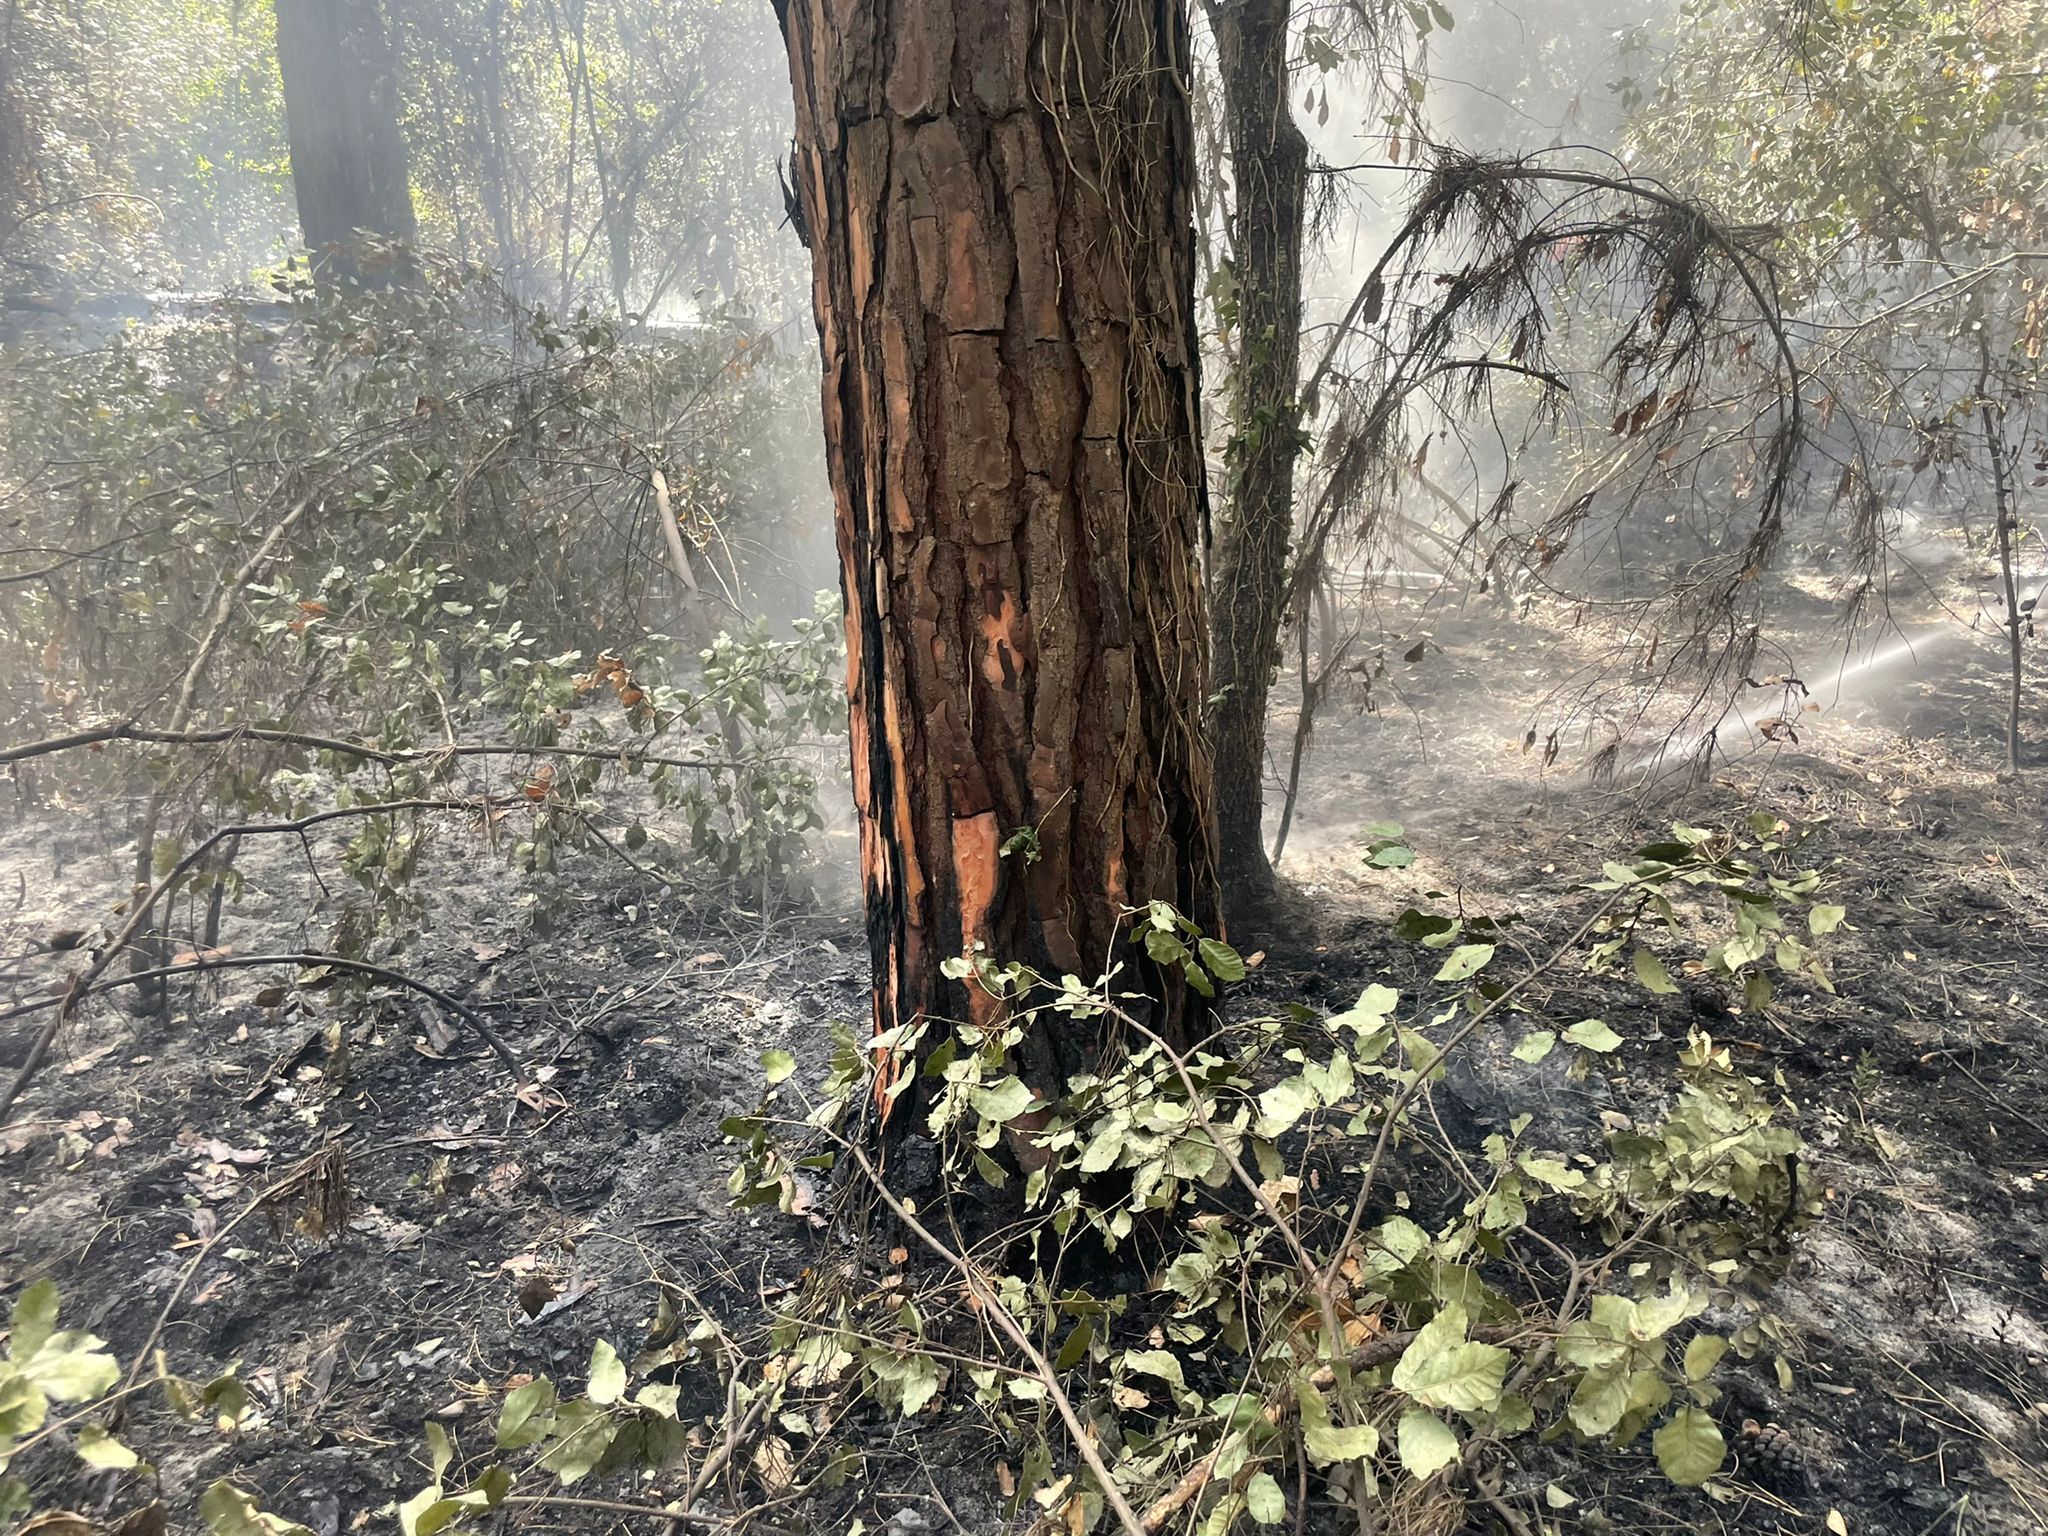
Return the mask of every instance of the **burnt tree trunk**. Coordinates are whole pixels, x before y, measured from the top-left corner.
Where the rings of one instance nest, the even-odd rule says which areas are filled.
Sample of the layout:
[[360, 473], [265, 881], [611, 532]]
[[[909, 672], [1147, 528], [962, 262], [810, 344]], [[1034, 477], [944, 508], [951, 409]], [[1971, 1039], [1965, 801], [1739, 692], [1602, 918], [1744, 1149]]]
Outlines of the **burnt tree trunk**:
[[1233, 913], [1241, 922], [1259, 909], [1271, 891], [1272, 873], [1262, 835], [1268, 695], [1279, 660], [1295, 468], [1303, 443], [1299, 403], [1301, 256], [1307, 164], [1307, 142], [1292, 117], [1287, 86], [1289, 0], [1206, 0], [1224, 92], [1235, 194], [1230, 226], [1237, 281], [1237, 350], [1231, 385], [1233, 432], [1227, 448], [1230, 477], [1224, 512], [1217, 522], [1210, 581], [1212, 684], [1206, 723], [1215, 769], [1219, 845]]
[[292, 176], [303, 241], [331, 272], [354, 274], [369, 268], [357, 246], [357, 231], [406, 245], [414, 241], [416, 230], [408, 180], [408, 160], [400, 123], [396, 68], [381, 0], [276, 0], [277, 46], [284, 92]]
[[[1182, 977], [1148, 971], [1126, 915], [1132, 905], [1164, 899], [1213, 933], [1220, 925], [1209, 766], [1200, 728], [1205, 642], [1196, 548], [1206, 514], [1193, 305], [1192, 152], [1182, 0], [786, 0], [781, 11], [795, 92], [800, 226], [813, 250], [825, 425], [846, 608], [853, 768], [878, 1031], [935, 1020], [991, 1021], [1000, 1004], [941, 975], [941, 964], [979, 946], [991, 957], [1092, 979], [1114, 960], [1156, 1000], [1152, 1026], [1174, 1034], [1195, 1004]], [[1047, 1088], [1090, 1059], [1099, 1024], [1037, 1026], [1019, 1067]], [[898, 1099], [893, 1124], [921, 1121]]]

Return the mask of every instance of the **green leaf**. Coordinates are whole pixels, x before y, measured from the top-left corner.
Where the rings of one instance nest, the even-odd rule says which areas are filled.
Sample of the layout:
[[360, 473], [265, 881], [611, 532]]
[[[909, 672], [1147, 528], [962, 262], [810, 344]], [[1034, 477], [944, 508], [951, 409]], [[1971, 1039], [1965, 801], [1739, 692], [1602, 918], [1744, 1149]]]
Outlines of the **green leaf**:
[[1177, 965], [1188, 959], [1188, 951], [1175, 933], [1154, 927], [1143, 931], [1143, 943], [1151, 959], [1163, 966]]
[[1398, 1451], [1403, 1467], [1416, 1478], [1423, 1479], [1457, 1459], [1460, 1448], [1455, 1432], [1432, 1412], [1421, 1408], [1410, 1408], [1400, 1420], [1397, 1435]]
[[425, 1428], [434, 1485], [437, 1489], [442, 1485], [447, 1470], [454, 1460], [454, 1447], [444, 1426], [437, 1422], [429, 1421]]
[[1015, 1075], [1009, 1075], [991, 1085], [974, 1089], [968, 1097], [973, 1110], [985, 1119], [1004, 1124], [1028, 1110], [1037, 1099], [1032, 1090]]
[[600, 1338], [594, 1343], [590, 1365], [588, 1395], [590, 1401], [601, 1406], [608, 1406], [622, 1399], [627, 1380], [627, 1369], [608, 1340]]
[[1388, 869], [1398, 869], [1412, 866], [1416, 858], [1413, 849], [1402, 843], [1391, 843], [1380, 847], [1372, 853], [1368, 860], [1369, 867]]
[[1633, 965], [1637, 978], [1648, 991], [1660, 995], [1674, 995], [1679, 989], [1661, 960], [1655, 953], [1646, 947], [1638, 945], [1634, 950]]
[[1304, 1114], [1318, 1105], [1319, 1100], [1314, 1088], [1303, 1076], [1297, 1074], [1273, 1085], [1259, 1095], [1260, 1120], [1259, 1134], [1269, 1137], [1276, 1136], [1290, 1127]]
[[11, 1316], [10, 1354], [18, 1364], [38, 1352], [54, 1331], [60, 1305], [58, 1288], [51, 1278], [45, 1277], [24, 1289], [16, 1299]]
[[1718, 1471], [1725, 1457], [1725, 1443], [1718, 1427], [1710, 1415], [1698, 1407], [1681, 1407], [1652, 1437], [1652, 1446], [1660, 1466], [1671, 1481], [1683, 1487], [1694, 1487], [1704, 1483]]
[[1582, 1188], [1586, 1182], [1585, 1175], [1559, 1159], [1523, 1153], [1517, 1161], [1522, 1172], [1553, 1190], [1569, 1192]]
[[[41, 1427], [47, 1417], [48, 1401], [44, 1393], [11, 1365], [0, 1363], [0, 1446], [7, 1440], [29, 1434]], [[0, 1456], [0, 1465], [4, 1465], [4, 1456]]]
[[600, 1462], [617, 1433], [617, 1423], [598, 1406], [588, 1401], [578, 1400], [562, 1405], [556, 1420], [557, 1436], [540, 1457], [538, 1465], [556, 1474], [564, 1485], [574, 1483], [590, 1473]]
[[1595, 1019], [1588, 1019], [1572, 1025], [1563, 1032], [1563, 1037], [1567, 1042], [1584, 1049], [1601, 1053], [1609, 1053], [1619, 1048], [1624, 1040], [1603, 1021]]
[[1386, 1019], [1399, 1003], [1399, 991], [1380, 983], [1372, 983], [1364, 989], [1353, 1007], [1331, 1017], [1328, 1022], [1331, 1028], [1348, 1028], [1361, 1035], [1369, 1034], [1383, 1027]]
[[213, 1536], [315, 1536], [308, 1527], [260, 1510], [255, 1498], [224, 1479], [213, 1483], [200, 1498], [199, 1510]]
[[1257, 1522], [1264, 1524], [1277, 1524], [1285, 1518], [1287, 1511], [1286, 1497], [1271, 1473], [1261, 1471], [1255, 1475], [1247, 1485], [1245, 1491], [1247, 1510]]
[[1818, 936], [1834, 933], [1846, 919], [1846, 908], [1840, 905], [1828, 904], [1817, 904], [1810, 908], [1808, 915], [1808, 925], [1811, 933]]
[[1396, 1365], [1390, 1381], [1393, 1386], [1426, 1407], [1472, 1412], [1489, 1410], [1499, 1403], [1509, 1357], [1507, 1350], [1482, 1343], [1465, 1341], [1466, 1319], [1463, 1307], [1454, 1303], [1446, 1306], [1416, 1335]]
[[1202, 965], [1216, 978], [1227, 983], [1242, 981], [1247, 974], [1246, 965], [1235, 949], [1217, 940], [1202, 938], [1197, 945]]
[[1513, 1059], [1532, 1065], [1539, 1063], [1547, 1057], [1555, 1046], [1557, 1035], [1553, 1030], [1536, 1030], [1525, 1034], [1512, 1050]]
[[24, 1360], [17, 1355], [14, 1364], [28, 1380], [51, 1398], [60, 1402], [91, 1400], [112, 1388], [121, 1375], [117, 1362], [104, 1351], [104, 1341], [80, 1330], [64, 1330], [51, 1334], [33, 1355]]
[[1306, 1375], [1297, 1375], [1295, 1385], [1303, 1433], [1304, 1448], [1311, 1461], [1318, 1466], [1360, 1460], [1374, 1454], [1380, 1444], [1377, 1432], [1372, 1425], [1338, 1426], [1331, 1419], [1327, 1402]]
[[555, 1418], [556, 1394], [551, 1381], [542, 1376], [524, 1384], [509, 1393], [501, 1409], [494, 1442], [501, 1449], [515, 1449], [538, 1444], [550, 1431]]
[[1084, 1318], [1074, 1326], [1063, 1343], [1054, 1362], [1054, 1370], [1063, 1372], [1078, 1366], [1086, 1356], [1094, 1335], [1094, 1325], [1092, 1320]]
[[1185, 1385], [1182, 1365], [1177, 1356], [1165, 1349], [1128, 1352], [1124, 1357], [1124, 1367], [1127, 1371], [1155, 1377], [1169, 1382], [1178, 1388]]
[[89, 1424], [78, 1431], [76, 1446], [77, 1455], [90, 1466], [111, 1470], [126, 1470], [139, 1466], [140, 1459], [137, 1453], [111, 1435], [101, 1425]]
[[1099, 1123], [1079, 1161], [1078, 1170], [1084, 1177], [1103, 1173], [1113, 1166], [1123, 1150], [1130, 1127], [1127, 1116], [1120, 1112]]
[[1587, 1437], [1599, 1437], [1611, 1432], [1627, 1411], [1629, 1391], [1627, 1378], [1616, 1370], [1589, 1370], [1581, 1377], [1568, 1406], [1568, 1414], [1575, 1427]]
[[790, 1051], [779, 1049], [772, 1049], [762, 1053], [759, 1059], [768, 1085], [772, 1086], [782, 1083], [794, 1074], [797, 1064], [796, 1059]]
[[1469, 979], [1490, 962], [1495, 953], [1495, 946], [1487, 943], [1461, 945], [1452, 950], [1434, 978], [1439, 981], [1456, 982]]
[[1722, 1336], [1700, 1332], [1689, 1341], [1684, 1356], [1684, 1374], [1688, 1382], [1702, 1382], [1711, 1374], [1729, 1346], [1729, 1341]]

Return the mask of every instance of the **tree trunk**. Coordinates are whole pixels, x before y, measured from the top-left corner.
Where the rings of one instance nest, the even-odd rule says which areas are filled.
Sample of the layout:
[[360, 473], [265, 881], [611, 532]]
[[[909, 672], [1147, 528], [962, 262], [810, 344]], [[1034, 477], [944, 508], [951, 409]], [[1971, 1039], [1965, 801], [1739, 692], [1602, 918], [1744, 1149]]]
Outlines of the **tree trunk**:
[[[1112, 961], [1155, 1000], [1151, 1025], [1174, 1034], [1195, 1005], [1181, 976], [1155, 973], [1130, 938], [1129, 907], [1163, 899], [1213, 933], [1220, 926], [1209, 765], [1198, 724], [1206, 666], [1196, 544], [1207, 510], [1199, 436], [1199, 356], [1192, 311], [1191, 151], [1183, 0], [783, 0], [797, 118], [796, 184], [814, 260], [814, 306], [822, 346], [824, 417], [846, 606], [853, 768], [878, 1031], [935, 1020], [992, 1021], [997, 1000], [941, 976], [941, 964], [970, 951], [1093, 979]], [[1019, 1069], [1044, 1088], [1090, 1060], [1100, 1026], [1042, 1020], [1023, 1047]], [[919, 1123], [914, 1079], [891, 1123]]]
[[417, 232], [409, 188], [407, 155], [400, 124], [396, 69], [381, 0], [277, 0], [277, 45], [284, 92], [293, 181], [303, 240], [330, 272], [359, 275], [366, 267], [357, 248], [357, 232], [408, 245]]
[[1225, 97], [1235, 194], [1231, 225], [1237, 284], [1237, 349], [1232, 381], [1233, 434], [1226, 451], [1231, 473], [1225, 513], [1217, 522], [1210, 583], [1213, 673], [1206, 728], [1214, 758], [1220, 855], [1231, 876], [1229, 899], [1241, 926], [1271, 892], [1272, 874], [1262, 834], [1268, 693], [1278, 663], [1295, 466], [1303, 444], [1299, 405], [1300, 271], [1308, 146], [1291, 113], [1287, 81], [1289, 0], [1206, 0]]

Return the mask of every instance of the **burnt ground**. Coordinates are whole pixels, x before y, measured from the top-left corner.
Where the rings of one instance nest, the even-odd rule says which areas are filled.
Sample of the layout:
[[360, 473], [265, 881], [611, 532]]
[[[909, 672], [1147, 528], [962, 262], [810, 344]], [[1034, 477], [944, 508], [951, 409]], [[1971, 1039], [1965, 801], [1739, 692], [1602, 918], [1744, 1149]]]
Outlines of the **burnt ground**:
[[[451, 1021], [411, 994], [304, 989], [273, 1005], [272, 976], [232, 971], [173, 992], [168, 1018], [96, 1003], [0, 1136], [0, 1288], [56, 1276], [70, 1322], [103, 1334], [126, 1364], [176, 1297], [160, 1342], [178, 1374], [202, 1381], [234, 1365], [252, 1410], [232, 1436], [182, 1427], [148, 1400], [123, 1431], [155, 1466], [176, 1525], [209, 1480], [230, 1474], [321, 1535], [393, 1528], [391, 1506], [425, 1482], [421, 1423], [432, 1418], [480, 1455], [506, 1386], [534, 1372], [577, 1386], [599, 1336], [630, 1352], [669, 1303], [747, 1340], [844, 1241], [827, 1223], [727, 1208], [721, 1119], [757, 1102], [762, 1050], [786, 1045], [816, 1068], [826, 1021], [865, 1016], [858, 920], [840, 903], [779, 915], [653, 883], [593, 856], [539, 882], [510, 875], [450, 824], [425, 862], [423, 928], [392, 963], [482, 1008], [547, 1081], [542, 1110], [516, 1103], [501, 1068]], [[1289, 871], [1301, 896], [1245, 1002], [1347, 1003], [1367, 978], [1414, 984], [1437, 959], [1393, 938], [1388, 920], [1428, 889], [1451, 891], [1470, 911], [1524, 913], [1534, 945], [1574, 922], [1574, 883], [1683, 818], [1706, 824], [1761, 806], [1808, 824], [1850, 917], [1831, 952], [1839, 993], [1789, 992], [1763, 1017], [1743, 1018], [1696, 986], [1665, 1000], [1562, 973], [1529, 1000], [1532, 1012], [1606, 1016], [1628, 1040], [1609, 1071], [1545, 1107], [1590, 1125], [1599, 1107], [1654, 1110], [1690, 1025], [1705, 1023], [1764, 1071], [1783, 1072], [1825, 1202], [1770, 1301], [1797, 1328], [1788, 1390], [1766, 1360], [1727, 1360], [1726, 1430], [1750, 1416], [1784, 1425], [1807, 1455], [1810, 1487], [1760, 1486], [1734, 1465], [1707, 1495], [1664, 1485], [1645, 1448], [1530, 1447], [1520, 1488], [1557, 1481], [1577, 1502], [1546, 1516], [1558, 1531], [1820, 1531], [1831, 1509], [1855, 1535], [2048, 1531], [2048, 932], [2042, 775], [1999, 776], [1988, 657], [1966, 638], [1839, 691], [1791, 743], [1719, 768], [1703, 783], [1611, 791], [1521, 748], [1537, 700], [1585, 660], [1575, 634], [1477, 610], [1410, 609], [1396, 657], [1426, 628], [1431, 644], [1383, 681], [1378, 715], [1339, 703], [1317, 738]], [[870, 1456], [862, 1477], [797, 1500], [773, 1467], [747, 1462], [707, 1493], [713, 1508], [757, 1510], [756, 1530], [1002, 1529], [996, 1444], [972, 1408], [952, 1404], [907, 1429], [855, 1416], [841, 1426]], [[70, 957], [38, 950], [52, 932], [103, 923], [123, 877], [120, 817], [62, 801], [0, 824], [0, 910], [11, 1000], [63, 976]], [[242, 954], [324, 944], [337, 911], [298, 849], [254, 848], [224, 938]], [[344, 1234], [323, 1244], [246, 1209], [331, 1138], [345, 1142], [353, 1209]], [[147, 1500], [151, 1480], [36, 1458], [50, 1501], [106, 1518]], [[1447, 1096], [1476, 1133], [1514, 1107], [1500, 1041], [1481, 1040]], [[528, 1508], [494, 1517], [508, 1528], [648, 1529], [651, 1521], [596, 1509]], [[1361, 824], [1399, 819], [1420, 857], [1405, 871], [1364, 869]], [[685, 1419], [722, 1434], [718, 1375], [694, 1364], [673, 1373]], [[681, 1488], [624, 1475], [592, 1495], [657, 1504]], [[0, 1024], [0, 1067], [18, 1060], [26, 1035]]]

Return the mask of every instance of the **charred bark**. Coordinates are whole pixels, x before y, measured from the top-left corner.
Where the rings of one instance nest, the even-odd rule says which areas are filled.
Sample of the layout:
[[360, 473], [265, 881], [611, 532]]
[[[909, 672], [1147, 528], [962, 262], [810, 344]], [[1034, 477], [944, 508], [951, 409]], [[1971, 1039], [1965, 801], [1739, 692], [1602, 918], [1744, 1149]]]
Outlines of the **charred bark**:
[[359, 248], [358, 232], [406, 246], [416, 237], [406, 149], [400, 123], [396, 66], [381, 0], [277, 0], [277, 46], [285, 99], [290, 158], [302, 239], [324, 270], [339, 275], [359, 275], [374, 269]]
[[[1193, 322], [1192, 152], [1182, 0], [865, 0], [788, 0], [782, 9], [797, 111], [793, 179], [812, 246], [825, 423], [846, 609], [853, 768], [878, 1031], [935, 1020], [993, 1021], [1000, 1004], [941, 975], [941, 963], [971, 951], [1092, 978], [1115, 960], [1156, 999], [1153, 1026], [1176, 1034], [1194, 1003], [1181, 976], [1146, 973], [1125, 912], [1151, 899], [1168, 901], [1213, 932], [1220, 926], [1209, 765], [1200, 730], [1205, 644], [1196, 544], [1207, 509], [1199, 437], [1199, 354]], [[1053, 1087], [1092, 1056], [1091, 1026], [1044, 1024], [1025, 1044], [1020, 1070]], [[894, 1103], [892, 1125], [916, 1124], [915, 1087]]]
[[1303, 445], [1299, 392], [1302, 241], [1307, 167], [1307, 142], [1292, 118], [1287, 86], [1289, 0], [1205, 0], [1224, 91], [1235, 195], [1230, 225], [1236, 276], [1238, 342], [1231, 386], [1233, 433], [1226, 451], [1231, 473], [1223, 515], [1217, 520], [1210, 580], [1212, 687], [1205, 724], [1214, 760], [1219, 844], [1231, 910], [1242, 926], [1271, 893], [1272, 875], [1262, 833], [1269, 688], [1279, 662], [1295, 467]]

